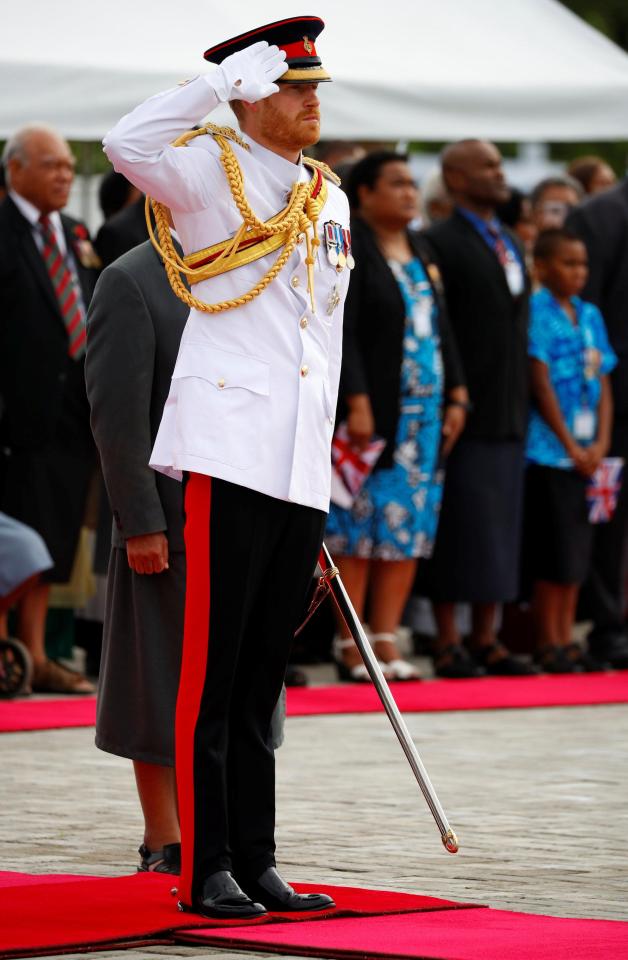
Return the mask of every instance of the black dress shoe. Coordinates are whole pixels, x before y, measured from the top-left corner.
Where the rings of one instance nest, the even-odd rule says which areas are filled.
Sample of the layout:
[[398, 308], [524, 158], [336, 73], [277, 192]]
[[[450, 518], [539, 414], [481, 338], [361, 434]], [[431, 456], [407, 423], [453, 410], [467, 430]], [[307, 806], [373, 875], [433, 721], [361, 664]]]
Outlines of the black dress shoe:
[[230, 920], [237, 919], [254, 919], [265, 915], [267, 911], [261, 903], [255, 902], [244, 892], [228, 871], [219, 871], [209, 876], [204, 882], [201, 897], [195, 898], [192, 910], [210, 918]]
[[242, 887], [251, 898], [261, 902], [268, 911], [281, 912], [319, 911], [335, 907], [335, 903], [331, 897], [320, 893], [302, 894], [296, 893], [292, 887], [284, 881], [274, 867], [269, 867], [254, 881], [242, 881]]
[[597, 658], [588, 651], [575, 642], [572, 642], [565, 647], [565, 655], [579, 666], [582, 672], [604, 672], [611, 669], [610, 663]]
[[624, 633], [616, 631], [604, 633], [600, 631], [593, 630], [588, 636], [588, 648], [591, 655], [597, 660], [610, 665], [612, 668], [620, 670], [628, 669], [628, 639]]

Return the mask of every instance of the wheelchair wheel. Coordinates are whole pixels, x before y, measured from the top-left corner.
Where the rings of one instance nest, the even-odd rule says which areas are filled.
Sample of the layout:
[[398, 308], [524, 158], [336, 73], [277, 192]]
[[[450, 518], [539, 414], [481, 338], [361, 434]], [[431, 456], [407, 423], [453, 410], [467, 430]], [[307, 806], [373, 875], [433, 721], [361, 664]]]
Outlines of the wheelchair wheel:
[[30, 691], [30, 684], [32, 673], [32, 663], [30, 655], [27, 649], [20, 641], [13, 639], [0, 639], [0, 699], [6, 699], [14, 697], [26, 691]]

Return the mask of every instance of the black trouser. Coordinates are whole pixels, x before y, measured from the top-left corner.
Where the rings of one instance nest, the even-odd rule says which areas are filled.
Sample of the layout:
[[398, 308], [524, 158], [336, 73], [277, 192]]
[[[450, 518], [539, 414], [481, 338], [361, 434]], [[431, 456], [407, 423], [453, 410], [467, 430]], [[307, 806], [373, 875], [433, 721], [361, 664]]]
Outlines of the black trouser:
[[622, 486], [618, 497], [616, 509], [610, 522], [597, 525], [595, 532], [591, 568], [587, 579], [582, 587], [579, 615], [584, 619], [591, 619], [594, 623], [594, 634], [603, 638], [604, 634], [622, 632], [624, 628], [624, 582], [626, 534], [628, 527], [628, 416], [619, 416], [614, 421], [609, 456], [624, 457], [625, 463]]
[[270, 722], [281, 689], [294, 631], [298, 627], [321, 544], [326, 516], [321, 511], [275, 499], [240, 486], [197, 474], [190, 474], [185, 493], [187, 578], [183, 658], [176, 717], [176, 766], [182, 837], [181, 900], [189, 904], [201, 891], [204, 878], [219, 870], [232, 870], [236, 875], [256, 877], [274, 863], [274, 831], [275, 815], [274, 754], [269, 741]]

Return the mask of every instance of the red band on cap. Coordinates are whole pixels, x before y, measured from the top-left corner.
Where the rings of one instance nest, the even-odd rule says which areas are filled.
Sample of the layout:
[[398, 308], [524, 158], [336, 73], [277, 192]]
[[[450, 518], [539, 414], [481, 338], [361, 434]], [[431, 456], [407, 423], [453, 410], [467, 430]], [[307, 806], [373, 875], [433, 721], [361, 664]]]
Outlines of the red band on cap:
[[285, 51], [288, 60], [295, 59], [300, 59], [305, 56], [309, 57], [313, 57], [317, 56], [314, 42], [305, 36], [301, 41], [283, 45], [279, 45], [279, 49]]

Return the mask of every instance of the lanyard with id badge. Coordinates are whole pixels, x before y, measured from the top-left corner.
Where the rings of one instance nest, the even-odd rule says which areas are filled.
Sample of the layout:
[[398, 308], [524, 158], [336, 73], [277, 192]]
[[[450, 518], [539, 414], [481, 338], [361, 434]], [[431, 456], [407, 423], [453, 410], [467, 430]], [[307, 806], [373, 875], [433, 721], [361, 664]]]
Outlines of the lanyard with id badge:
[[388, 264], [397, 282], [408, 290], [412, 303], [410, 318], [415, 336], [419, 339], [430, 337], [434, 334], [433, 323], [434, 305], [434, 299], [430, 282], [426, 280], [422, 281], [413, 281], [408, 273], [398, 261], [389, 259]]
[[508, 286], [512, 297], [520, 296], [524, 291], [525, 287], [525, 277], [523, 268], [519, 259], [511, 250], [507, 248], [504, 269]]
[[572, 435], [578, 443], [590, 443], [595, 439], [596, 423], [596, 413], [591, 407], [589, 400], [588, 382], [593, 380], [599, 375], [600, 359], [600, 353], [594, 346], [591, 328], [580, 326], [584, 344], [582, 352], [582, 371], [583, 379], [580, 404], [573, 412]]

